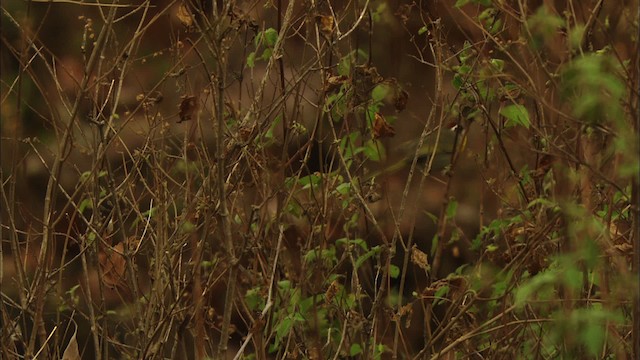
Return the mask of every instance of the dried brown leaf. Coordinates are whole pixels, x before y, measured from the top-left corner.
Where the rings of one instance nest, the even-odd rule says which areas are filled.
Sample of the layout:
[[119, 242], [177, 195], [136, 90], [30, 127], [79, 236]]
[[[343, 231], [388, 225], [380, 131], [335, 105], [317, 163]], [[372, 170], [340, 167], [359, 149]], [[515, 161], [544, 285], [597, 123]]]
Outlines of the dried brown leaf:
[[380, 114], [376, 112], [373, 127], [373, 135], [375, 139], [386, 137], [393, 137], [395, 134], [395, 129], [389, 124], [387, 122], [384, 117]]
[[120, 243], [110, 249], [106, 249], [98, 254], [98, 259], [103, 273], [102, 280], [104, 284], [112, 288], [115, 288], [123, 284], [125, 280], [126, 265], [126, 261], [123, 254], [124, 248], [124, 243]]
[[409, 97], [409, 96], [408, 92], [403, 89], [398, 89], [395, 95], [394, 100], [394, 105], [395, 109], [399, 112], [403, 111], [406, 107]]
[[321, 31], [326, 34], [329, 34], [333, 32], [335, 26], [335, 22], [333, 17], [329, 15], [317, 15], [316, 18], [320, 31]]
[[339, 282], [337, 279], [332, 282], [328, 288], [325, 293], [325, 301], [326, 303], [330, 303], [333, 299], [337, 293], [339, 289]]
[[191, 27], [193, 24], [193, 17], [191, 13], [185, 4], [181, 4], [178, 8], [176, 15], [180, 22], [187, 27]]
[[348, 77], [344, 75], [337, 75], [333, 76], [328, 76], [325, 83], [324, 89], [328, 92], [332, 91], [338, 88], [348, 80]]
[[427, 273], [430, 269], [430, 265], [428, 259], [427, 254], [422, 251], [414, 244], [411, 251], [411, 261], [416, 265], [421, 268]]
[[196, 96], [188, 96], [183, 96], [179, 106], [179, 119], [178, 123], [184, 122], [192, 119], [197, 109], [197, 100], [198, 100]]

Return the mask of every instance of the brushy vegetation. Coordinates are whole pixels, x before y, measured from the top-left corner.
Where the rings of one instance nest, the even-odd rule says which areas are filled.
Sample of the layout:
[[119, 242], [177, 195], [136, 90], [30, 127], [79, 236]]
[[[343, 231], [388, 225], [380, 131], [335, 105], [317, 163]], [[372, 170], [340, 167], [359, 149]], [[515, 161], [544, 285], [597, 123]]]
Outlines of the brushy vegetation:
[[638, 281], [632, 260], [638, 255], [638, 145], [638, 35], [637, 1], [367, 1], [210, 1], [178, 0], [95, 3], [38, 0], [2, 2], [2, 187], [1, 210], [2, 358], [129, 359], [346, 359], [529, 359], [572, 358], [632, 359], [639, 350]]

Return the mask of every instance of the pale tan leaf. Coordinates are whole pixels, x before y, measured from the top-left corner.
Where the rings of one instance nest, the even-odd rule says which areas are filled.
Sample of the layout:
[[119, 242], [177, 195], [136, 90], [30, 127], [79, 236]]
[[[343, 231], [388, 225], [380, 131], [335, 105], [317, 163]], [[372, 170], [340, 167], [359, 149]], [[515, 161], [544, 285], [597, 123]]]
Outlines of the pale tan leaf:
[[180, 21], [181, 23], [187, 27], [189, 27], [193, 25], [193, 18], [191, 13], [187, 7], [186, 5], [182, 4], [178, 7], [177, 13], [176, 11], [176, 16]]
[[412, 263], [413, 263], [421, 268], [426, 272], [430, 271], [430, 267], [427, 255], [423, 252], [414, 244], [411, 251], [411, 259]]
[[81, 360], [81, 358], [76, 337], [77, 331], [77, 325], [76, 328], [63, 354], [62, 359], [63, 360]]

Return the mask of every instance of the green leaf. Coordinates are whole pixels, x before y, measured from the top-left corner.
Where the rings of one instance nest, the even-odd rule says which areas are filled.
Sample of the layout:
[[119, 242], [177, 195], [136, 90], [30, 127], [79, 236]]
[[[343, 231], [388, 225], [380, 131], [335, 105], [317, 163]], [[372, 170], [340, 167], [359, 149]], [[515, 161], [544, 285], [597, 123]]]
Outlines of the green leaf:
[[438, 245], [439, 239], [437, 234], [435, 234], [432, 239], [431, 250], [431, 256], [434, 257], [435, 255], [436, 250]]
[[583, 276], [582, 272], [578, 270], [575, 266], [569, 266], [563, 271], [564, 280], [564, 284], [574, 289], [581, 289], [583, 281]]
[[501, 72], [504, 70], [504, 61], [500, 59], [491, 59], [490, 62], [491, 65], [496, 71]]
[[425, 210], [423, 212], [431, 221], [434, 225], [437, 224], [438, 220], [438, 217], [434, 214]]
[[493, 244], [489, 244], [488, 246], [487, 244], [486, 251], [489, 252], [494, 252], [500, 248], [498, 246]]
[[453, 77], [452, 81], [452, 85], [453, 85], [455, 89], [459, 90], [461, 87], [464, 81], [462, 76], [459, 74], [455, 74]]
[[85, 209], [89, 208], [90, 210], [92, 207], [92, 203], [91, 199], [84, 199], [80, 204], [78, 210], [79, 213], [83, 213]]
[[314, 262], [318, 259], [320, 255], [318, 249], [311, 249], [304, 255], [304, 259], [305, 263], [309, 264]]
[[363, 149], [362, 147], [363, 152], [368, 159], [377, 162], [381, 161], [385, 156], [384, 147], [382, 143], [378, 140], [370, 139], [365, 143]]
[[276, 326], [276, 335], [278, 339], [282, 339], [289, 334], [290, 331], [293, 326], [294, 322], [293, 316], [289, 316], [285, 318]]
[[584, 325], [583, 326], [580, 332], [580, 337], [590, 354], [595, 358], [599, 358], [601, 353], [605, 338], [605, 330], [602, 324], [591, 321]]
[[527, 129], [529, 129], [530, 125], [529, 115], [527, 110], [524, 106], [516, 104], [512, 104], [504, 107], [500, 109], [499, 113], [507, 119], [506, 127], [516, 126], [518, 125], [523, 126]]
[[266, 46], [272, 48], [275, 44], [278, 38], [278, 34], [276, 30], [272, 28], [269, 28], [264, 31], [264, 41]]
[[260, 310], [264, 305], [264, 301], [263, 297], [260, 293], [260, 287], [256, 287], [248, 290], [245, 295], [245, 300], [248, 308], [253, 311]]
[[95, 241], [96, 237], [96, 233], [92, 232], [89, 232], [87, 236], [87, 245], [89, 245], [89, 246]]
[[337, 69], [339, 75], [343, 76], [347, 76], [350, 74], [351, 70], [351, 60], [349, 56], [346, 56], [342, 58], [338, 64]]
[[538, 274], [529, 281], [523, 285], [518, 288], [515, 295], [514, 305], [520, 308], [537, 292], [544, 286], [555, 283], [557, 279], [557, 271], [549, 270]]
[[355, 343], [351, 345], [350, 349], [349, 354], [353, 357], [362, 353], [363, 350], [362, 349], [361, 345], [357, 343]]
[[371, 92], [371, 97], [373, 101], [381, 101], [387, 97], [391, 92], [392, 91], [391, 87], [387, 84], [382, 83], [384, 84], [379, 84], [375, 86]]
[[435, 294], [434, 295], [434, 305], [437, 305], [444, 302], [446, 300], [445, 297], [448, 293], [450, 289], [448, 285], [444, 286], [443, 286], [436, 290]]
[[446, 212], [446, 216], [448, 219], [452, 219], [456, 216], [458, 204], [457, 201], [452, 198], [449, 202], [447, 206]]
[[275, 137], [274, 136], [273, 134], [276, 127], [281, 121], [282, 118], [281, 115], [278, 115], [271, 124], [264, 136], [266, 139], [271, 140]]
[[364, 254], [359, 257], [354, 265], [357, 270], [362, 264], [363, 264], [370, 258], [381, 251], [380, 246], [374, 246], [373, 248]]
[[255, 64], [255, 60], [256, 56], [255, 52], [251, 52], [247, 57], [246, 62], [248, 67], [250, 68], [254, 68]]
[[394, 265], [390, 265], [389, 272], [390, 277], [394, 279], [397, 279], [400, 274], [400, 269], [398, 266]]
[[68, 290], [65, 292], [71, 296], [73, 296], [75, 295], [75, 291], [81, 286], [78, 284], [72, 287]]
[[352, 244], [361, 247], [364, 251], [368, 251], [368, 246], [366, 242], [362, 239], [361, 238], [357, 238], [352, 240], [350, 240], [346, 238], [341, 238], [336, 241], [336, 244], [341, 245], [347, 246]]
[[348, 195], [351, 188], [351, 183], [340, 183], [336, 188], [336, 190], [339, 194], [344, 195]]
[[270, 48], [266, 48], [263, 52], [261, 56], [261, 59], [267, 61], [271, 57], [273, 50]]
[[322, 177], [318, 175], [313, 174], [306, 176], [302, 177], [298, 180], [298, 184], [302, 186], [302, 189], [317, 188], [320, 184], [322, 180]]
[[193, 223], [187, 220], [187, 221], [184, 222], [181, 227], [181, 233], [185, 234], [192, 233], [195, 231], [196, 227]]
[[480, 249], [482, 245], [482, 240], [478, 237], [477, 237], [471, 241], [470, 251], [476, 251]]
[[428, 31], [428, 28], [425, 26], [424, 26], [420, 28], [418, 32], [419, 35], [422, 35]]
[[459, 8], [465, 5], [470, 2], [472, 1], [470, 0], [457, 0], [454, 6], [457, 8]]

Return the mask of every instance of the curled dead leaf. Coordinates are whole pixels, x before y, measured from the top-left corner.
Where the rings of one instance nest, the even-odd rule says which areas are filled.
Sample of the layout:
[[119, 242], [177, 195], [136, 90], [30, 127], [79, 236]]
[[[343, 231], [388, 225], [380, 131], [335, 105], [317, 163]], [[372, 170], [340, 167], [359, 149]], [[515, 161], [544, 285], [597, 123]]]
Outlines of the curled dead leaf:
[[121, 286], [125, 282], [126, 262], [124, 255], [124, 243], [119, 243], [112, 248], [108, 248], [98, 254], [98, 259], [102, 272], [102, 280], [104, 284], [111, 288], [115, 288]]
[[416, 265], [421, 268], [427, 273], [430, 269], [430, 265], [428, 259], [427, 254], [422, 251], [414, 244], [411, 250], [411, 261]]
[[402, 23], [406, 25], [407, 21], [408, 22], [413, 11], [413, 7], [417, 5], [416, 4], [415, 2], [411, 4], [405, 4], [398, 7], [398, 9], [395, 14], [402, 22]]
[[317, 15], [316, 18], [320, 31], [321, 31], [326, 34], [329, 34], [333, 32], [335, 26], [335, 22], [333, 17], [330, 15]]
[[329, 303], [333, 300], [339, 289], [339, 282], [336, 278], [329, 286], [325, 293], [325, 303]]
[[370, 183], [364, 188], [366, 188], [365, 199], [370, 203], [374, 203], [382, 199], [381, 188], [379, 184], [377, 183]]
[[178, 123], [184, 122], [192, 119], [197, 109], [197, 100], [198, 100], [196, 96], [190, 96], [186, 95], [183, 96], [179, 106], [179, 119]]
[[191, 27], [193, 24], [193, 17], [191, 13], [185, 4], [180, 4], [177, 11], [176, 16], [181, 23], [187, 27]]
[[399, 112], [404, 110], [406, 107], [409, 97], [409, 96], [408, 92], [403, 89], [398, 89], [394, 97], [394, 105], [395, 109]]
[[325, 82], [324, 89], [327, 93], [328, 92], [332, 91], [338, 88], [348, 80], [348, 77], [344, 75], [337, 75], [335, 76], [328, 76]]
[[395, 130], [385, 119], [382, 115], [376, 112], [373, 125], [373, 135], [375, 139], [386, 137], [393, 137], [395, 134]]

